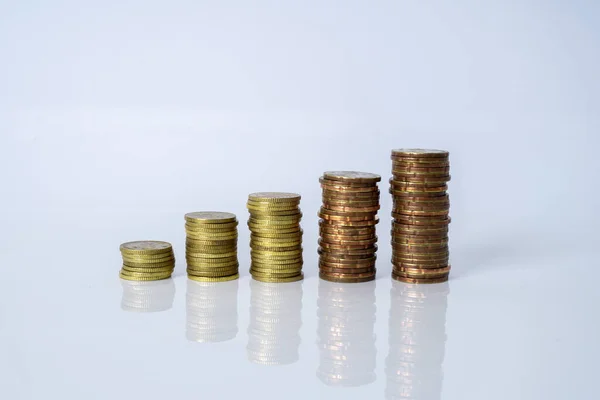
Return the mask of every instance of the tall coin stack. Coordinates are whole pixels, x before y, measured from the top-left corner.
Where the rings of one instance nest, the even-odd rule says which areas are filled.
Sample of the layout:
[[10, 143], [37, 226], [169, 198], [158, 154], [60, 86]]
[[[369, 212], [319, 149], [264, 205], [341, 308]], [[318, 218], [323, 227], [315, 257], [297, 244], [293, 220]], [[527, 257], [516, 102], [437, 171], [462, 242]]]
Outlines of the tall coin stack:
[[170, 278], [174, 269], [175, 263], [175, 259], [171, 244], [167, 242], [157, 241], [136, 241], [120, 244], [120, 250], [122, 255], [123, 263], [122, 268], [119, 275], [122, 279], [134, 281], [152, 281]]
[[376, 225], [379, 221], [377, 213], [380, 207], [379, 202], [380, 193], [377, 184], [382, 178], [378, 175], [370, 173], [350, 171], [330, 171], [324, 173], [320, 179], [323, 203], [319, 213], [320, 236], [318, 249], [320, 277], [325, 280], [336, 282], [364, 282], [374, 280], [376, 273], [375, 265], [377, 246]]
[[193, 212], [185, 215], [187, 273], [189, 279], [201, 282], [217, 282], [234, 280], [239, 277], [238, 271], [239, 267], [237, 255], [237, 240], [238, 236], [237, 229], [238, 222], [234, 214], [225, 212], [210, 212]]
[[391, 157], [393, 162], [390, 192], [393, 198], [392, 225], [391, 235], [392, 239], [392, 250], [393, 278], [407, 283], [435, 283], [447, 281], [450, 272], [448, 243], [449, 207], [449, 197], [447, 193], [447, 183], [450, 179], [449, 170], [449, 152], [441, 150], [398, 149], [392, 151]]
[[247, 206], [250, 216], [248, 223], [251, 234], [250, 240], [251, 254], [251, 264], [250, 273], [255, 280], [266, 282], [293, 282], [303, 279], [302, 267], [303, 263], [302, 252], [302, 236], [303, 232], [300, 225], [302, 214], [299, 208], [300, 195], [293, 193], [271, 192], [260, 192], [249, 195]]

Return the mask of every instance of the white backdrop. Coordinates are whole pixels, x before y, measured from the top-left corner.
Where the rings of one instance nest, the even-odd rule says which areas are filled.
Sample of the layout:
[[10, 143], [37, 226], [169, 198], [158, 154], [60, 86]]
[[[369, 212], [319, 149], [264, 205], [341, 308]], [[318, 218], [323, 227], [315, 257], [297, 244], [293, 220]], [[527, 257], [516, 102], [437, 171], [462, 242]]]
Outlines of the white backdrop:
[[[498, 301], [511, 292], [511, 284], [559, 290], [567, 276], [572, 289], [597, 279], [598, 203], [600, 78], [599, 5], [592, 1], [269, 1], [103, 1], [0, 1], [0, 177], [3, 185], [1, 243], [3, 334], [18, 343], [5, 347], [27, 372], [14, 372], [9, 390], [31, 399], [43, 386], [31, 370], [37, 356], [26, 357], [18, 340], [33, 322], [26, 312], [46, 307], [46, 324], [57, 324], [52, 317], [67, 299], [59, 294], [95, 287], [98, 306], [107, 290], [118, 296], [119, 242], [149, 238], [171, 241], [183, 261], [183, 214], [194, 210], [234, 211], [240, 219], [240, 261], [248, 263], [245, 199], [251, 191], [293, 191], [303, 195], [307, 279], [316, 277], [317, 210], [320, 203], [319, 175], [326, 170], [352, 169], [382, 174], [379, 276], [388, 281], [389, 197], [390, 149], [400, 147], [430, 147], [450, 150], [453, 279], [463, 290], [454, 308], [455, 322], [483, 291], [499, 289]], [[494, 393], [464, 390], [459, 381], [449, 380], [448, 394], [493, 397]], [[304, 298], [317, 296], [305, 286]]]

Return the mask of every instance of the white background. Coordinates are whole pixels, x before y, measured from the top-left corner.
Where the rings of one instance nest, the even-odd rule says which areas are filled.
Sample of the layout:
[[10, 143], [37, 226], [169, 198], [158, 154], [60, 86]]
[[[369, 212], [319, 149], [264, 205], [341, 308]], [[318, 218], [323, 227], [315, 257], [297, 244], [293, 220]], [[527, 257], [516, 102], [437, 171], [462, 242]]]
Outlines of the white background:
[[[598, 208], [600, 79], [599, 6], [595, 1], [218, 1], [23, 1], [0, 1], [0, 177], [2, 182], [0, 256], [0, 394], [10, 399], [221, 398], [250, 395], [263, 398], [379, 398], [396, 393], [423, 399], [594, 398], [598, 356]], [[451, 280], [447, 286], [420, 288], [391, 284], [389, 262], [389, 150], [399, 147], [433, 147], [451, 151]], [[249, 280], [245, 200], [251, 191], [301, 192], [305, 238], [305, 277], [300, 301], [292, 288], [279, 290], [290, 311], [281, 317], [284, 324], [303, 323], [286, 339], [301, 338], [294, 364], [268, 367], [255, 365], [247, 353], [257, 315], [250, 302], [263, 292]], [[333, 169], [360, 170], [382, 174], [378, 279], [373, 285], [332, 287], [317, 279], [316, 250], [320, 173]], [[237, 284], [210, 289], [189, 285], [185, 277], [183, 213], [204, 210], [231, 211], [240, 219], [241, 278]], [[371, 321], [365, 337], [350, 324], [346, 345], [368, 342], [366, 357], [375, 357], [375, 382], [354, 388], [332, 388], [316, 378], [324, 353], [318, 342], [333, 317], [324, 305], [338, 289], [350, 303], [370, 304], [375, 295], [375, 307], [348, 309], [352, 321]], [[173, 242], [179, 262], [172, 285], [152, 287], [153, 300], [170, 308], [162, 313], [136, 314], [124, 311], [119, 304], [134, 290], [118, 281], [120, 242], [154, 238]], [[227, 342], [197, 344], [186, 339], [186, 325], [194, 315], [190, 300], [196, 292], [221, 299], [237, 295], [237, 312], [228, 305], [220, 315], [236, 316], [237, 335]], [[412, 382], [393, 387], [386, 361], [409, 335], [416, 335], [420, 353]], [[418, 318], [445, 326], [441, 332], [395, 332], [397, 309], [414, 295], [428, 299]], [[367, 363], [361, 358], [349, 367], [355, 373]], [[429, 392], [410, 391], [417, 383], [429, 388]]]

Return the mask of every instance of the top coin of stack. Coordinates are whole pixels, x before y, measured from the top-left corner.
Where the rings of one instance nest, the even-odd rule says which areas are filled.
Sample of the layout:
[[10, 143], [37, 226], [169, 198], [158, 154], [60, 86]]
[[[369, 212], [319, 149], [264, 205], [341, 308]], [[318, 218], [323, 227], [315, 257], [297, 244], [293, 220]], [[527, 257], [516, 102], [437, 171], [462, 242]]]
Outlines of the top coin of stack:
[[303, 263], [302, 252], [302, 236], [303, 232], [300, 226], [302, 214], [299, 208], [300, 195], [293, 193], [271, 192], [260, 192], [249, 195], [247, 205], [250, 215], [248, 225], [251, 232], [250, 242], [251, 252], [251, 267], [250, 272], [254, 279], [265, 282], [291, 282], [303, 279], [302, 268]]
[[450, 179], [449, 170], [449, 152], [441, 150], [398, 149], [392, 151], [391, 157], [393, 162], [390, 192], [393, 198], [392, 247], [393, 278], [408, 283], [434, 283], [447, 281], [450, 269], [448, 244], [449, 198], [447, 192], [447, 183]]
[[121, 244], [120, 249], [123, 261], [123, 265], [119, 275], [123, 279], [137, 281], [152, 281], [170, 278], [174, 269], [175, 263], [175, 259], [171, 244], [167, 242], [157, 241], [135, 241]]
[[193, 212], [185, 215], [186, 245], [186, 257], [188, 278], [195, 281], [208, 282], [216, 282], [233, 280], [238, 278], [237, 237], [238, 237], [237, 228], [238, 222], [236, 217], [233, 213], [208, 211], [209, 212]]
[[377, 246], [376, 225], [379, 221], [377, 215], [379, 208], [379, 191], [377, 183], [381, 180], [381, 176], [370, 173], [351, 171], [327, 171], [319, 180], [322, 188], [323, 204], [318, 214], [320, 218], [319, 261], [320, 278], [336, 282], [364, 282], [374, 280], [376, 272], [375, 266]]

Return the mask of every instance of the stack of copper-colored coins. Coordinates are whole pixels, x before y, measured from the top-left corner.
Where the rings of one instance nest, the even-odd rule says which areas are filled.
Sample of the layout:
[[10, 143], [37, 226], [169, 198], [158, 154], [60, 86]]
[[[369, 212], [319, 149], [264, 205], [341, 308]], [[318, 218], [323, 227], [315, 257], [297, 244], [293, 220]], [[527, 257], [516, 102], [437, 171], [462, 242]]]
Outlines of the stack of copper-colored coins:
[[393, 162], [390, 192], [393, 198], [393, 217], [391, 234], [392, 240], [392, 260], [393, 268], [392, 277], [397, 280], [409, 283], [435, 283], [447, 281], [450, 272], [448, 243], [449, 207], [449, 197], [447, 193], [447, 183], [450, 179], [449, 170], [449, 152], [441, 150], [399, 149], [392, 151], [391, 157]]
[[238, 222], [234, 213], [209, 211], [207, 212], [193, 212], [185, 215], [187, 273], [189, 279], [202, 282], [220, 282], [233, 280], [238, 278], [237, 237], [238, 237], [237, 228]]
[[364, 282], [374, 280], [376, 273], [375, 267], [377, 246], [376, 225], [379, 221], [377, 215], [379, 208], [379, 195], [378, 182], [382, 179], [379, 175], [368, 173], [352, 171], [329, 171], [324, 173], [320, 180], [322, 191], [323, 203], [318, 215], [320, 217], [319, 262], [320, 277], [325, 280], [336, 282]]

